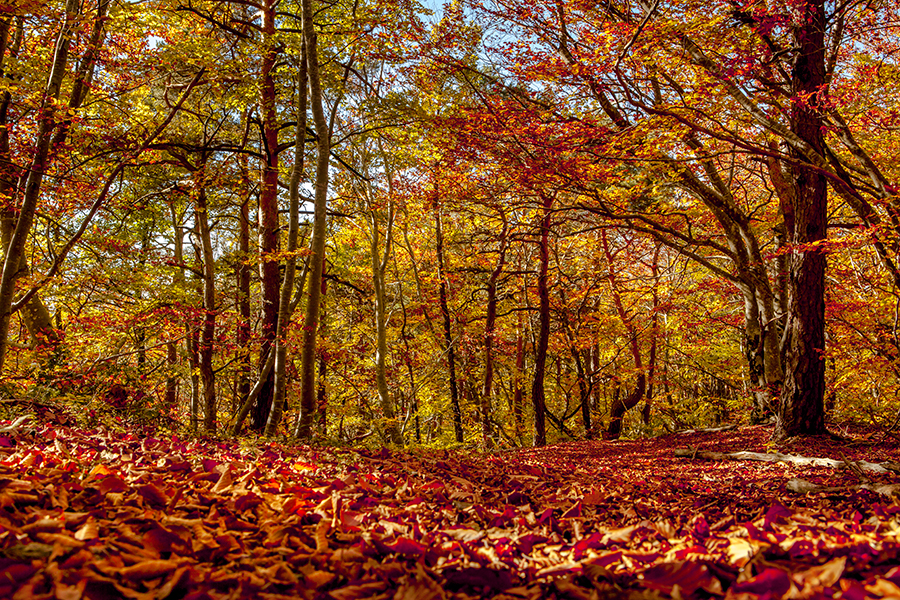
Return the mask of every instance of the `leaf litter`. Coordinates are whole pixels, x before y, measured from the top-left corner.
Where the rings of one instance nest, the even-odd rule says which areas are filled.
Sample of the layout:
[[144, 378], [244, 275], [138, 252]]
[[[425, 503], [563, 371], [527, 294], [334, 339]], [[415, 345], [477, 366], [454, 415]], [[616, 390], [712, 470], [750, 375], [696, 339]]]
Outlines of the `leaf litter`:
[[[580, 442], [486, 454], [469, 451], [371, 451], [263, 444], [249, 447], [227, 442], [47, 427], [4, 434], [0, 442], [0, 598], [65, 600], [119, 598], [142, 600], [260, 598], [303, 598], [308, 600], [498, 598], [502, 599], [711, 598], [844, 598], [855, 600], [900, 597], [900, 507], [893, 498], [852, 487], [859, 482], [853, 470], [775, 463], [695, 460], [675, 457], [673, 449], [686, 446], [712, 451], [765, 451], [770, 429], [759, 427], [616, 442]], [[820, 457], [894, 461], [900, 457], [896, 441], [867, 445], [823, 439], [790, 442], [778, 450]], [[827, 487], [828, 492], [794, 493], [785, 487], [795, 477]], [[896, 484], [896, 473], [869, 474], [874, 483]]]

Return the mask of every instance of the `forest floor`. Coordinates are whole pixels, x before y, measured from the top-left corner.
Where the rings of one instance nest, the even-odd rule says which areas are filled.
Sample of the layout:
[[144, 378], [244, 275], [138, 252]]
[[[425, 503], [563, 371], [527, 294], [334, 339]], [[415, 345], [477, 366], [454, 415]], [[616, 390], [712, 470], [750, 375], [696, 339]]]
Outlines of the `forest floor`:
[[[471, 451], [368, 451], [113, 433], [32, 424], [0, 435], [0, 598], [94, 599], [261, 598], [432, 600], [446, 598], [559, 599], [654, 598], [900, 598], [900, 508], [894, 496], [856, 488], [863, 483], [895, 484], [898, 474], [772, 462], [703, 460], [700, 451], [773, 451], [819, 457], [878, 462], [900, 460], [900, 441], [891, 433], [840, 432], [851, 439], [807, 438], [773, 448], [767, 444], [772, 429], [763, 426], [615, 442], [577, 442], [487, 454]], [[788, 482], [797, 477], [830, 489], [808, 493], [789, 492]], [[691, 457], [675, 457], [675, 448], [691, 449]]]

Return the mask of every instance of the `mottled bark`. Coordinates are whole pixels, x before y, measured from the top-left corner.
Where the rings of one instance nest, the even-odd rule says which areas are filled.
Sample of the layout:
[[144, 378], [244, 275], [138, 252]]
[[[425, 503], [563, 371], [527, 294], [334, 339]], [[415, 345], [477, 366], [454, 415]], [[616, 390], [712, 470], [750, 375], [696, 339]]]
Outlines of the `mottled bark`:
[[[826, 177], [818, 169], [807, 165], [805, 156], [796, 150], [791, 150], [797, 161], [790, 166], [794, 191], [791, 208], [793, 225], [787, 232], [792, 244], [788, 296], [788, 311], [785, 335], [785, 383], [776, 419], [775, 438], [780, 439], [796, 435], [822, 434], [826, 432], [824, 420], [825, 366], [825, 279], [826, 253], [819, 242], [826, 239], [827, 209]], [[807, 0], [794, 6], [792, 17], [796, 55], [791, 75], [793, 104], [791, 108], [791, 131], [817, 152], [823, 153], [823, 121], [820, 111], [820, 98], [825, 80], [825, 47], [824, 43], [825, 13], [823, 0]]]
[[[280, 287], [279, 263], [276, 259], [279, 241], [278, 202], [278, 124], [276, 109], [275, 69], [279, 51], [275, 24], [277, 0], [265, 0], [261, 8], [263, 53], [260, 68], [260, 114], [262, 125], [262, 145], [261, 152], [263, 159], [260, 183], [258, 216], [259, 224], [259, 266], [262, 289], [262, 312], [260, 358], [261, 365], [275, 345], [279, 309]], [[273, 401], [274, 385], [274, 372], [270, 372], [263, 383], [252, 414], [251, 428], [261, 432], [266, 424]]]
[[309, 293], [303, 331], [301, 368], [300, 373], [300, 416], [295, 431], [295, 437], [305, 440], [311, 438], [316, 398], [315, 378], [316, 356], [316, 344], [322, 294], [322, 286], [324, 267], [329, 171], [329, 160], [331, 145], [330, 128], [325, 116], [318, 61], [317, 38], [313, 21], [312, 0], [301, 0], [303, 37], [306, 45], [310, 105], [317, 139], [317, 156], [314, 201], [314, 218], [310, 249]]

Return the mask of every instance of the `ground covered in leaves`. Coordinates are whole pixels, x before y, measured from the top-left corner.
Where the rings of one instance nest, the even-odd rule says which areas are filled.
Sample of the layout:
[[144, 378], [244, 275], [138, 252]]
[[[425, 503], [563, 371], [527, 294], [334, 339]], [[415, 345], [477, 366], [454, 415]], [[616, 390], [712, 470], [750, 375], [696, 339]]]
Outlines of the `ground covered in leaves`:
[[[855, 470], [743, 461], [714, 461], [674, 457], [674, 448], [766, 452], [770, 429], [761, 427], [618, 442], [582, 442], [484, 455], [471, 451], [377, 452], [194, 440], [38, 426], [0, 435], [0, 598], [96, 599], [263, 598], [432, 600], [445, 598], [558, 599], [651, 598], [899, 598], [900, 586], [900, 508], [893, 497], [851, 488], [861, 482]], [[856, 441], [800, 440], [777, 450], [803, 455], [878, 462], [900, 460], [897, 439], [880, 434]], [[805, 495], [787, 491], [786, 482], [795, 477], [839, 489]], [[897, 474], [865, 474], [876, 483], [895, 483]]]

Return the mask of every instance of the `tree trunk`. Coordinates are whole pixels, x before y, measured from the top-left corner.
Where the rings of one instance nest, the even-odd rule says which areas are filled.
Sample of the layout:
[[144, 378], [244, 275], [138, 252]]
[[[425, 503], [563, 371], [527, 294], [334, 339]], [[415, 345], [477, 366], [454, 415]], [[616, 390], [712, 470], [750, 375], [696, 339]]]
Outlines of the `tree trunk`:
[[525, 402], [523, 386], [522, 387], [525, 362], [525, 344], [523, 311], [518, 311], [517, 316], [516, 343], [516, 357], [515, 370], [513, 378], [513, 391], [511, 411], [512, 412], [515, 425], [515, 438], [522, 444], [522, 437], [525, 430]]
[[456, 367], [455, 349], [452, 336], [451, 317], [448, 305], [447, 292], [447, 284], [444, 259], [444, 243], [440, 205], [436, 201], [434, 210], [436, 227], [436, 251], [438, 263], [439, 291], [439, 300], [443, 321], [444, 341], [447, 355], [449, 374], [449, 383], [451, 399], [451, 408], [453, 419], [456, 443], [462, 443], [464, 439]]
[[[262, 145], [261, 152], [263, 159], [259, 196], [259, 254], [262, 289], [262, 313], [260, 359], [261, 363], [275, 344], [279, 310], [280, 284], [279, 264], [277, 259], [279, 231], [278, 214], [278, 124], [276, 112], [276, 94], [274, 76], [278, 52], [275, 24], [277, 0], [265, 0], [260, 11], [262, 16], [263, 53], [260, 72], [260, 115], [262, 123]], [[252, 414], [251, 428], [256, 431], [262, 431], [266, 424], [273, 401], [274, 385], [274, 373], [270, 373], [262, 386]]]
[[610, 419], [606, 433], [608, 439], [616, 439], [621, 436], [624, 416], [627, 411], [637, 405], [645, 393], [647, 383], [641, 355], [638, 334], [632, 319], [628, 315], [625, 309], [615, 272], [614, 257], [609, 248], [606, 231], [604, 228], [601, 232], [601, 242], [606, 259], [608, 271], [607, 275], [616, 311], [622, 323], [629, 340], [629, 346], [632, 357], [636, 379], [635, 385], [631, 392], [623, 398], [621, 394], [616, 394], [615, 398], [610, 407]]
[[284, 409], [287, 386], [287, 331], [292, 315], [292, 305], [291, 301], [296, 275], [296, 255], [298, 246], [299, 228], [300, 183], [303, 176], [307, 119], [307, 81], [306, 48], [302, 42], [298, 77], [299, 81], [298, 90], [297, 123], [295, 130], [294, 161], [289, 187], [289, 217], [286, 267], [280, 294], [275, 343], [274, 388], [274, 396], [273, 407], [269, 415], [265, 430], [266, 436], [271, 437], [275, 435]]
[[[171, 286], [177, 290], [183, 287], [185, 278], [183, 249], [184, 237], [184, 228], [180, 219], [173, 199], [169, 205], [174, 236], [173, 259], [175, 264]], [[169, 370], [166, 380], [166, 408], [174, 408], [177, 402], [179, 377], [177, 376], [178, 358], [177, 345], [175, 341], [169, 341], [167, 345], [167, 366]], [[187, 346], [190, 353], [190, 341]]]
[[379, 211], [375, 207], [375, 199], [371, 197], [373, 190], [369, 189], [368, 194], [370, 225], [370, 256], [374, 293], [374, 313], [376, 333], [376, 353], [375, 357], [376, 385], [380, 405], [385, 422], [384, 432], [387, 440], [396, 445], [402, 445], [403, 441], [396, 418], [393, 402], [387, 382], [386, 373], [387, 339], [387, 315], [385, 289], [385, 274], [392, 246], [393, 235], [394, 207], [393, 199], [388, 197], [388, 214], [385, 226], [385, 235], [384, 248], [380, 249]]
[[550, 300], [548, 278], [549, 254], [549, 234], [551, 223], [553, 197], [546, 195], [541, 196], [543, 210], [540, 231], [539, 254], [538, 294], [539, 300], [539, 331], [535, 351], [535, 363], [531, 394], [534, 413], [534, 446], [543, 446], [547, 444], [546, 433], [546, 404], [544, 384], [546, 362], [550, 328]]
[[499, 254], [496, 266], [490, 275], [487, 286], [487, 299], [486, 320], [484, 332], [484, 356], [485, 368], [483, 384], [480, 397], [480, 413], [482, 424], [482, 433], [483, 445], [487, 447], [491, 446], [493, 433], [491, 423], [494, 368], [494, 360], [493, 353], [497, 312], [497, 282], [503, 270], [505, 264], [507, 245], [508, 224], [506, 215], [501, 208], [500, 215], [503, 223], [499, 241]]
[[215, 376], [213, 366], [216, 321], [215, 280], [215, 258], [213, 253], [208, 215], [208, 207], [206, 189], [206, 156], [202, 156], [200, 167], [194, 174], [195, 182], [195, 212], [194, 216], [196, 231], [200, 241], [200, 251], [203, 293], [203, 319], [198, 351], [198, 365], [202, 388], [204, 412], [204, 430], [212, 435], [216, 429], [216, 405]]
[[314, 29], [312, 6], [312, 0], [301, 0], [303, 18], [302, 23], [303, 35], [306, 50], [311, 110], [317, 137], [317, 156], [314, 203], [314, 219], [310, 250], [309, 292], [303, 331], [301, 368], [300, 375], [300, 414], [295, 431], [295, 437], [305, 440], [311, 438], [316, 398], [315, 379], [316, 345], [324, 268], [328, 187], [329, 183], [330, 129], [325, 117], [319, 71], [316, 33]]
[[[819, 242], [826, 239], [827, 203], [826, 178], [821, 172], [811, 167], [796, 150], [791, 150], [798, 160], [791, 165], [793, 191], [788, 236], [793, 244], [790, 265], [785, 353], [785, 383], [776, 419], [775, 438], [782, 439], [791, 436], [821, 434], [826, 432], [824, 420], [825, 366], [825, 280], [826, 254]], [[824, 43], [825, 13], [823, 0], [805, 0], [793, 9], [793, 35], [797, 51], [792, 73], [792, 87], [791, 130], [819, 153], [823, 153], [822, 118], [819, 109], [825, 78], [825, 47]]]
[[250, 223], [249, 206], [251, 197], [248, 158], [244, 153], [238, 155], [240, 174], [240, 182], [241, 204], [239, 208], [239, 255], [236, 263], [237, 295], [236, 301], [238, 314], [235, 336], [236, 351], [238, 355], [236, 372], [235, 397], [235, 406], [239, 407], [243, 405], [250, 393], [250, 354], [251, 320], [250, 287], [251, 281], [250, 262]]
[[57, 40], [53, 62], [38, 117], [38, 127], [32, 161], [25, 184], [23, 199], [16, 218], [16, 224], [7, 247], [0, 283], [0, 373], [2, 373], [9, 336], [12, 303], [15, 293], [16, 281], [21, 274], [27, 241], [30, 234], [40, 194], [43, 177], [49, 167], [49, 152], [53, 131], [57, 125], [58, 103], [62, 81], [65, 73], [73, 30], [79, 7], [78, 0], [67, 0], [65, 9], [66, 15]]

